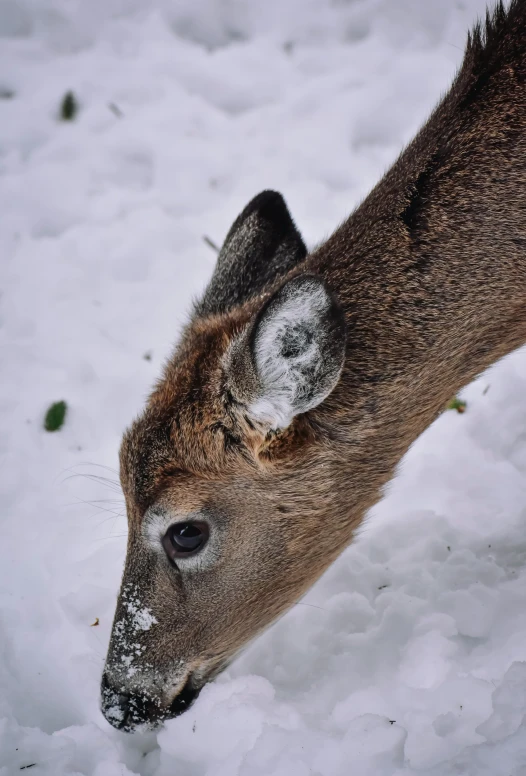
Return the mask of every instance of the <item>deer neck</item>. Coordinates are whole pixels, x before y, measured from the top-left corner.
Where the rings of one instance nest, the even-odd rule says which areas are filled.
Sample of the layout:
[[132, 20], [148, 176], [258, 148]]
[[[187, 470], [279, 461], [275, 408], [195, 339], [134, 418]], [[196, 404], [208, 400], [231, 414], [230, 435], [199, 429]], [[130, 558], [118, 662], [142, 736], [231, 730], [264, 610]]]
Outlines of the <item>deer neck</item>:
[[[338, 401], [349, 421], [375, 433], [383, 426], [393, 429], [401, 441], [396, 456], [418, 436], [457, 391], [495, 361], [526, 342], [526, 224], [524, 198], [526, 179], [526, 94], [523, 83], [526, 67], [521, 50], [502, 53], [503, 63], [493, 62], [489, 78], [474, 80], [474, 53], [468, 49], [464, 65], [452, 88], [416, 138], [356, 212], [309, 260], [311, 270], [327, 278], [345, 308], [348, 330], [346, 365]], [[520, 63], [507, 61], [514, 56], [520, 57]]]
[[488, 78], [475, 79], [473, 57], [469, 52], [456, 82], [427, 124], [371, 194], [333, 236], [307, 260], [305, 268], [326, 278], [343, 305], [347, 322], [346, 362], [339, 387], [320, 414], [340, 430], [336, 435], [346, 449], [336, 454], [364, 484], [345, 493], [345, 498], [367, 509], [410, 445], [440, 413], [459, 390], [497, 360], [526, 342], [526, 223], [524, 201], [526, 178], [526, 65], [519, 49], [512, 52], [521, 62], [493, 62]]

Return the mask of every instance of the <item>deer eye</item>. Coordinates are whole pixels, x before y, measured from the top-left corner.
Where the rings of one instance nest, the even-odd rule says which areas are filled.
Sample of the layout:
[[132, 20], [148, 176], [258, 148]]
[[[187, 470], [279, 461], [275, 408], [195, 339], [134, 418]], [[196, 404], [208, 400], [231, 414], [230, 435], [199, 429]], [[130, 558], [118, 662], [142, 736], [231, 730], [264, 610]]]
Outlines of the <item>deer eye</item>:
[[209, 535], [209, 527], [205, 522], [197, 521], [191, 522], [183, 522], [172, 525], [167, 531], [162, 540], [163, 547], [170, 560], [187, 557], [196, 553], [205, 545]]

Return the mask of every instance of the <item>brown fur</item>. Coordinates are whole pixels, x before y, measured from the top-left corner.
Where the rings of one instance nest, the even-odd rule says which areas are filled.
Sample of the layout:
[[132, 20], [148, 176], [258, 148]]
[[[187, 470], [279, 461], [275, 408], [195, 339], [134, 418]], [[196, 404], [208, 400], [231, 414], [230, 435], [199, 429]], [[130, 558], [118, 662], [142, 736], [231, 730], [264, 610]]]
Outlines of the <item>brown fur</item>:
[[[194, 317], [141, 417], [125, 435], [121, 452], [121, 476], [128, 507], [130, 538], [123, 585], [134, 584], [159, 623], [138, 639], [144, 648], [140, 663], [154, 666], [160, 677], [149, 720], [163, 718], [191, 673], [194, 690], [221, 668], [245, 643], [295, 602], [348, 544], [367, 510], [374, 504], [408, 447], [441, 411], [449, 398], [482, 370], [526, 340], [526, 1], [515, 0], [507, 15], [500, 5], [483, 30], [478, 26], [469, 38], [464, 62], [454, 84], [422, 130], [364, 202], [326, 243], [289, 272], [288, 276], [309, 272], [321, 277], [336, 294], [347, 318], [346, 362], [336, 389], [317, 408], [295, 418], [285, 431], [273, 434], [250, 419], [234, 398], [223, 364], [230, 341], [240, 333], [285, 278], [223, 313]], [[178, 574], [145, 546], [141, 524], [147, 508], [159, 504], [175, 512], [213, 510], [221, 526], [221, 551], [215, 566], [193, 575]], [[108, 660], [108, 682], [117, 692], [145, 695], [140, 672], [128, 680], [119, 668], [119, 642], [113, 638]], [[186, 671], [176, 686], [168, 683], [172, 665], [182, 660]], [[122, 616], [122, 600], [115, 619]]]

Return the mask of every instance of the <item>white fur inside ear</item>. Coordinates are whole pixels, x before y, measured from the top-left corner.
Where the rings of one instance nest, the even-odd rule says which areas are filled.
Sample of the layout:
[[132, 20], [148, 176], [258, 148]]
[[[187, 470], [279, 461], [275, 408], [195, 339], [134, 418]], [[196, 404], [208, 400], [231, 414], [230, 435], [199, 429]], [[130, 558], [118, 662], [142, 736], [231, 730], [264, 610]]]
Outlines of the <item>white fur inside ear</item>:
[[307, 411], [321, 402], [330, 392], [334, 386], [318, 385], [318, 376], [323, 358], [322, 352], [324, 320], [332, 301], [322, 284], [313, 280], [288, 290], [277, 304], [270, 306], [259, 323], [253, 344], [254, 359], [262, 393], [250, 404], [249, 411], [255, 419], [269, 425], [271, 429], [286, 428], [296, 414]]

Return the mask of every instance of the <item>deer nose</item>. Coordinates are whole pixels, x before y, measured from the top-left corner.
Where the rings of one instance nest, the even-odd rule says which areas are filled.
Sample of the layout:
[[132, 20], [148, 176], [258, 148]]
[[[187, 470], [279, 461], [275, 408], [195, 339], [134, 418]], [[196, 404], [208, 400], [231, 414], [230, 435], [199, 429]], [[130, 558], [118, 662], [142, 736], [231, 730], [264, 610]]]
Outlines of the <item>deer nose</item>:
[[104, 716], [109, 723], [114, 727], [121, 730], [126, 724], [129, 716], [130, 706], [130, 695], [120, 692], [111, 686], [106, 673], [102, 675], [101, 688], [101, 709]]
[[114, 727], [125, 732], [133, 732], [139, 725], [153, 722], [159, 711], [151, 701], [138, 695], [125, 693], [112, 687], [106, 674], [103, 674], [101, 686], [101, 710], [107, 721]]
[[161, 702], [151, 696], [127, 693], [113, 686], [105, 672], [102, 677], [101, 688], [101, 710], [107, 721], [114, 727], [125, 732], [132, 732], [142, 725], [146, 725], [151, 729], [156, 727], [165, 720], [175, 717], [185, 712], [191, 705], [198, 695], [200, 690], [192, 686], [192, 678], [190, 674], [184, 685], [176, 696], [168, 706], [163, 706]]

